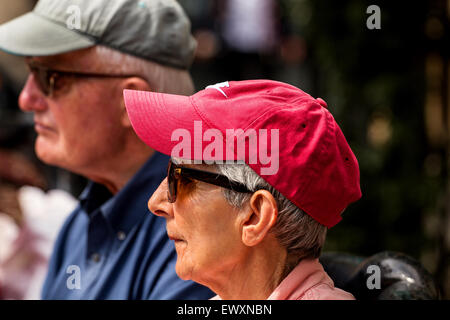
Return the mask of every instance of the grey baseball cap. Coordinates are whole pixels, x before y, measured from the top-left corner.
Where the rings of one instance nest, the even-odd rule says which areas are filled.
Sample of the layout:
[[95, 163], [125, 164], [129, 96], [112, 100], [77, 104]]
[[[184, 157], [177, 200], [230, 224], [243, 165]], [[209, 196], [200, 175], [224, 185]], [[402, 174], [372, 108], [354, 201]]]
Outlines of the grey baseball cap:
[[0, 26], [0, 50], [16, 55], [25, 56], [43, 56], [54, 55], [85, 48], [99, 44], [152, 61], [178, 68], [188, 69], [192, 62], [196, 46], [196, 42], [190, 31], [191, 26], [188, 18], [180, 5], [174, 0], [40, 0], [32, 11], [1, 25]]

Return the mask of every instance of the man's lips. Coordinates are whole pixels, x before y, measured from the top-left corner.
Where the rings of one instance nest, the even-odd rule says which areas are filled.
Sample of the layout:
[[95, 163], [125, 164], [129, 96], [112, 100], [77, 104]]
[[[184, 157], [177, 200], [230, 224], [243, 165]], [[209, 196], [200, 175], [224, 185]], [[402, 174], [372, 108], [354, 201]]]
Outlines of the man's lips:
[[38, 132], [51, 131], [55, 131], [52, 127], [48, 125], [43, 123], [44, 122], [36, 121], [36, 120], [34, 121], [35, 125], [35, 130]]

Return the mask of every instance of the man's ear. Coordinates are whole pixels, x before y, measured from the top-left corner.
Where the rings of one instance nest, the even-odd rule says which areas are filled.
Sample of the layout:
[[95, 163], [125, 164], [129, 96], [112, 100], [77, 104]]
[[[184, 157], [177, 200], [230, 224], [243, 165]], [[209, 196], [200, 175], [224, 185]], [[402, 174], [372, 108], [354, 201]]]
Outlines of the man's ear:
[[276, 221], [278, 213], [277, 203], [272, 194], [266, 190], [257, 190], [252, 196], [249, 203], [249, 211], [243, 222], [242, 231], [242, 240], [245, 245], [250, 246], [254, 246], [261, 242], [266, 236], [269, 231]]
[[121, 88], [122, 92], [121, 93], [122, 97], [121, 102], [121, 122], [124, 127], [131, 127], [131, 123], [128, 117], [128, 116], [123, 98], [123, 90], [127, 89], [136, 90], [147, 91], [151, 91], [151, 88], [148, 82], [141, 78], [137, 77], [131, 77], [123, 80], [121, 84]]

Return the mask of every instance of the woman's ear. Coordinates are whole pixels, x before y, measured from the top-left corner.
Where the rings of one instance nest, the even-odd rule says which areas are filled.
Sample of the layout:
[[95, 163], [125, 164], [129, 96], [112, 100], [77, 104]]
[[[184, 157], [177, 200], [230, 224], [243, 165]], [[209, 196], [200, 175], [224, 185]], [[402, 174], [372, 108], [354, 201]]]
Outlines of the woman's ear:
[[261, 242], [266, 236], [269, 231], [276, 221], [278, 213], [277, 203], [272, 194], [266, 190], [257, 190], [252, 196], [249, 203], [250, 210], [249, 211], [245, 218], [242, 229], [242, 240], [245, 245], [250, 246], [254, 246]]
[[141, 78], [137, 77], [131, 77], [123, 80], [121, 84], [121, 91], [122, 96], [121, 103], [121, 122], [124, 127], [131, 127], [131, 123], [128, 117], [128, 116], [123, 98], [123, 90], [127, 89], [136, 90], [147, 91], [151, 91], [151, 88], [147, 81]]

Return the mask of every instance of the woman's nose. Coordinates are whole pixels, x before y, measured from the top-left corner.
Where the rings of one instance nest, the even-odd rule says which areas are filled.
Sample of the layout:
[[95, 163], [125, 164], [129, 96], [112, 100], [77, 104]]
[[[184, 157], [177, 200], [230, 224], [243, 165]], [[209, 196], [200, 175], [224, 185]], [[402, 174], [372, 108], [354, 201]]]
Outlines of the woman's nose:
[[171, 217], [173, 212], [173, 205], [168, 200], [167, 194], [168, 190], [168, 185], [167, 178], [165, 178], [150, 198], [148, 202], [148, 209], [154, 214], [162, 217], [167, 218]]
[[33, 112], [44, 111], [47, 107], [47, 103], [43, 94], [39, 88], [32, 74], [31, 73], [28, 77], [26, 82], [19, 96], [18, 103], [21, 110], [25, 112]]

